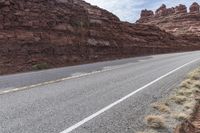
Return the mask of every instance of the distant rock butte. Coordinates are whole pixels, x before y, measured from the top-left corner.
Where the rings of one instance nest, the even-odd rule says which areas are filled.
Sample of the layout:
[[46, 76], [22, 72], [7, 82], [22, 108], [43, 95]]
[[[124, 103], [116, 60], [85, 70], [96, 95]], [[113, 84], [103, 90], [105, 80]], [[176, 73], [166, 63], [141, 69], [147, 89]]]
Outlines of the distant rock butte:
[[199, 13], [200, 11], [200, 5], [198, 3], [194, 2], [190, 7], [190, 13]]
[[187, 7], [184, 5], [180, 4], [180, 5], [175, 7], [175, 13], [178, 14], [182, 14], [180, 13], [186, 14], [187, 12]]
[[154, 16], [154, 12], [150, 10], [144, 9], [146, 10], [142, 10], [141, 15], [141, 19], [150, 17]]
[[[192, 37], [193, 39], [195, 35], [198, 40], [200, 37], [200, 6], [198, 3], [194, 2], [189, 8], [189, 11], [187, 11], [187, 7], [186, 6], [181, 4], [178, 6], [170, 8], [167, 8], [166, 5], [163, 4], [160, 8], [156, 10], [155, 14], [154, 15], [153, 11], [147, 10], [146, 9], [141, 12], [141, 17], [137, 22], [137, 23], [144, 24], [155, 25], [164, 30], [168, 32], [172, 33], [177, 36], [188, 36], [187, 38], [190, 36], [194, 36]], [[151, 13], [151, 15], [146, 15], [144, 14], [149, 14], [147, 13]]]
[[[133, 24], [126, 22], [121, 22], [118, 17], [107, 11], [95, 6], [93, 6], [81, 0], [0, 0], [0, 74], [28, 71], [32, 70], [34, 65], [47, 64], [49, 68], [90, 62], [134, 56], [181, 51], [200, 49], [195, 43], [189, 42], [164, 31], [157, 27], [152, 25], [137, 24]], [[146, 22], [146, 20], [155, 20], [154, 12], [145, 10], [142, 13], [140, 22]], [[156, 17], [174, 13], [176, 9], [167, 9], [164, 5], [156, 12]], [[193, 14], [198, 12], [197, 6], [195, 3], [191, 9]], [[180, 6], [179, 12], [185, 12], [184, 7]], [[194, 16], [190, 18], [196, 20], [199, 19], [193, 15]], [[194, 30], [196, 28], [192, 26], [190, 30]]]

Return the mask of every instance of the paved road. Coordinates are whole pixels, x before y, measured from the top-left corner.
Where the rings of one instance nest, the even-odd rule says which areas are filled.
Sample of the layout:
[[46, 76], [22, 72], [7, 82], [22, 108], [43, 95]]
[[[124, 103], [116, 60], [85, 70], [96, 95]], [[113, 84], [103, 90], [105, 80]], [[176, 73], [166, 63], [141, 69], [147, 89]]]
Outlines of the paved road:
[[[149, 104], [169, 94], [173, 87], [177, 85], [183, 78], [186, 73], [200, 65], [200, 51], [193, 52], [170, 54], [133, 58], [83, 65], [37, 72], [25, 73], [0, 77], [0, 133], [59, 133], [63, 131], [63, 133], [71, 132], [74, 133], [133, 133], [144, 126], [143, 123], [143, 117], [149, 110]], [[42, 82], [46, 82], [46, 84], [40, 84]], [[23, 90], [19, 90], [25, 86], [26, 86]], [[34, 87], [33, 84], [39, 84]], [[165, 131], [170, 133], [172, 131]], [[56, 82], [51, 82], [56, 80]]]

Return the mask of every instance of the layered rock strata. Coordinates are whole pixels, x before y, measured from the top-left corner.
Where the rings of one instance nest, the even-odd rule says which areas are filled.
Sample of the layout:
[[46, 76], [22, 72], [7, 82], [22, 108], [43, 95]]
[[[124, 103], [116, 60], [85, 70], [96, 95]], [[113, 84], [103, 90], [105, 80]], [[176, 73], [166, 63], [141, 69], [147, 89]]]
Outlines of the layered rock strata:
[[[155, 25], [166, 31], [178, 36], [187, 36], [188, 34], [188, 37], [192, 36], [196, 36], [200, 37], [200, 6], [198, 3], [194, 2], [190, 7], [188, 12], [187, 9], [188, 8], [184, 5], [181, 5], [181, 4], [178, 6], [170, 8], [167, 8], [166, 5], [163, 4], [160, 8], [156, 10], [155, 14], [151, 12], [153, 12], [154, 11], [147, 10], [143, 10], [141, 13], [141, 17], [137, 22], [137, 23], [144, 24]], [[152, 15], [146, 16], [143, 14], [148, 14], [150, 11]]]
[[[35, 68], [42, 68], [38, 66], [45, 64], [45, 68], [61, 67], [63, 66], [112, 59], [142, 55], [182, 51], [198, 49], [200, 47], [178, 38], [162, 30], [155, 26], [139, 24], [133, 24], [125, 22], [121, 22], [119, 18], [107, 11], [91, 5], [81, 0], [0, 0], [0, 74], [4, 74], [11, 73], [29, 71]], [[153, 16], [152, 12], [143, 15], [148, 17]]]

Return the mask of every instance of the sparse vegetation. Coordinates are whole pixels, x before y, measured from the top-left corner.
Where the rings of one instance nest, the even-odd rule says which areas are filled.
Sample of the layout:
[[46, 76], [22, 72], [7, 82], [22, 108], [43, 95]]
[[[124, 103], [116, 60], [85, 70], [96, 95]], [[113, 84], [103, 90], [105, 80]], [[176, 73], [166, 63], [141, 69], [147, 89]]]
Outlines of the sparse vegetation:
[[177, 95], [185, 96], [188, 97], [192, 95], [193, 93], [193, 91], [189, 89], [181, 89], [177, 91]]
[[163, 128], [164, 127], [165, 119], [164, 117], [156, 115], [150, 115], [145, 118], [145, 119], [147, 123], [148, 126], [152, 128]]
[[46, 63], [39, 63], [32, 66], [33, 71], [34, 70], [39, 70], [48, 69], [49, 67], [50, 66]]
[[176, 95], [173, 97], [172, 98], [173, 101], [174, 99], [175, 103], [183, 105], [183, 103], [187, 101], [187, 97], [185, 96], [180, 95]]
[[190, 88], [190, 87], [192, 83], [193, 82], [189, 79], [188, 79], [184, 81], [180, 84], [181, 89], [182, 88]]
[[187, 77], [189, 79], [195, 80], [199, 80], [200, 79], [200, 75], [199, 72], [200, 74], [200, 69], [196, 69], [195, 71], [189, 73]]
[[160, 133], [162, 129], [163, 130], [166, 128], [160, 129], [163, 127], [171, 127], [176, 128], [174, 127], [177, 123], [177, 120], [181, 122], [187, 119], [190, 119], [198, 100], [196, 96], [200, 94], [200, 68], [197, 69], [189, 73], [186, 78], [175, 90], [167, 99], [163, 99], [162, 102], [157, 102], [150, 105], [159, 112], [155, 112], [156, 115], [150, 115], [146, 117], [145, 118], [147, 124], [149, 128], [145, 130], [144, 129], [144, 133], [149, 133], [149, 131], [155, 131], [155, 133]]
[[194, 107], [196, 103], [195, 101], [188, 101], [188, 102], [184, 104], [184, 106], [187, 110], [188, 109], [194, 108]]
[[186, 120], [188, 117], [188, 115], [184, 113], [177, 113], [175, 114], [174, 115], [175, 119], [180, 120], [178, 121]]
[[194, 87], [198, 88], [200, 91], [200, 79], [198, 82], [197, 80], [194, 84]]
[[195, 88], [195, 86], [192, 90], [193, 94], [197, 94], [200, 93], [200, 89], [199, 88]]
[[170, 113], [170, 109], [165, 103], [159, 102], [155, 102], [157, 103], [153, 103], [152, 106], [153, 108], [161, 112], [165, 112]]

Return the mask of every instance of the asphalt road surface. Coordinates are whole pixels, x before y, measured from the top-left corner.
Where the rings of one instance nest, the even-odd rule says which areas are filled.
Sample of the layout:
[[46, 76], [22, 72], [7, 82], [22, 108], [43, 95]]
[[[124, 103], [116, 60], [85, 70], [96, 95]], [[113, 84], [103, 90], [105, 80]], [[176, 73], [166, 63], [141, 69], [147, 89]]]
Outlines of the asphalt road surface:
[[143, 117], [149, 110], [149, 105], [159, 99], [168, 95], [173, 89], [184, 77], [189, 71], [199, 66], [200, 66], [200, 54], [199, 50], [194, 52], [178, 53], [133, 58], [111, 61], [75, 66], [63, 68], [34, 72], [11, 75], [0, 76], [0, 133], [85, 133], [133, 133], [143, 128], [144, 128]]

